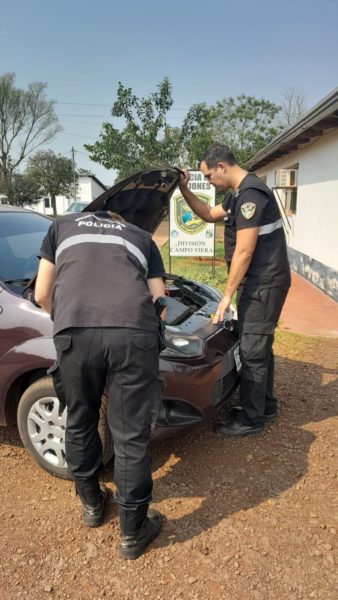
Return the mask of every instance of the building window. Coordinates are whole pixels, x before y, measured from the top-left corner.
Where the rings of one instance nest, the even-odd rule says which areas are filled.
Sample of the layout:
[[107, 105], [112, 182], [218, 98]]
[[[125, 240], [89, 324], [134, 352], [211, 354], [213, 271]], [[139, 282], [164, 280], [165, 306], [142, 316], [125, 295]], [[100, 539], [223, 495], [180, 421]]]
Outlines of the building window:
[[297, 208], [297, 196], [298, 174], [298, 163], [297, 165], [293, 165], [287, 168], [280, 169], [275, 171], [275, 181], [274, 190], [282, 207], [287, 215], [291, 215], [296, 214]]
[[51, 207], [50, 198], [44, 198], [44, 201], [45, 209], [49, 209]]

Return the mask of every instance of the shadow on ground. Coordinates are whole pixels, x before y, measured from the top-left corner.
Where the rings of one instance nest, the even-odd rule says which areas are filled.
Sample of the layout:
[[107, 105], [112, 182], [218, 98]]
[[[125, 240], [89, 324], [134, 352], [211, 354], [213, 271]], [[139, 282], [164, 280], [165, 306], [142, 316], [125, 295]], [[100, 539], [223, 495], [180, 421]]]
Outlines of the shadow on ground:
[[[178, 542], [190, 539], [211, 528], [222, 520], [239, 511], [245, 511], [280, 495], [293, 486], [306, 474], [308, 467], [307, 455], [316, 435], [306, 426], [338, 415], [338, 392], [337, 371], [313, 364], [276, 357], [276, 393], [280, 400], [280, 415], [276, 422], [265, 429], [262, 435], [235, 440], [225, 439], [214, 433], [211, 421], [181, 437], [157, 443], [153, 445], [154, 498], [156, 505], [163, 509], [168, 518], [162, 534], [156, 543], [157, 547], [166, 546], [173, 539]], [[0, 444], [22, 445], [16, 429], [11, 427], [0, 429]], [[103, 473], [103, 480], [112, 482], [112, 468], [106, 468]], [[109, 511], [108, 520], [117, 514], [112, 504]]]
[[[324, 369], [318, 365], [277, 357], [276, 393], [280, 400], [280, 414], [278, 420], [267, 427], [262, 435], [234, 440], [223, 438], [213, 432], [213, 425], [210, 421], [182, 437], [155, 443], [153, 449], [154, 501], [161, 510], [161, 503], [168, 519], [156, 546], [166, 546], [173, 539], [178, 542], [190, 539], [211, 528], [219, 522], [233, 514], [250, 509], [283, 493], [293, 486], [307, 473], [308, 465], [307, 455], [316, 435], [305, 426], [334, 417], [338, 414], [338, 389], [337, 372], [332, 369]], [[105, 470], [105, 478], [111, 481], [111, 471]]]

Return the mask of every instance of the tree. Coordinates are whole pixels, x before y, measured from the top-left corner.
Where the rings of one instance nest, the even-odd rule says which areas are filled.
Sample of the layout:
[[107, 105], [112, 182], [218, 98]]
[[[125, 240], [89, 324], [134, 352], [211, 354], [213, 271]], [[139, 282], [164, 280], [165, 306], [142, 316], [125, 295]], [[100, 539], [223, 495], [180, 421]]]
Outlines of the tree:
[[94, 175], [92, 171], [88, 169], [80, 168], [78, 168], [77, 171], [78, 176], [92, 176]]
[[307, 111], [307, 107], [304, 92], [296, 89], [292, 87], [287, 90], [283, 95], [283, 100], [280, 113], [278, 117], [278, 123], [282, 129], [286, 129], [292, 125]]
[[[39, 184], [30, 176], [24, 173], [25, 174], [13, 173], [11, 181], [11, 190], [13, 197], [11, 200], [12, 204], [20, 206], [34, 204], [39, 200], [41, 196]], [[0, 184], [0, 192], [5, 194], [5, 187], [3, 190]]]
[[111, 113], [114, 118], [124, 118], [124, 127], [119, 129], [108, 122], [103, 123], [99, 141], [92, 145], [86, 144], [85, 148], [89, 151], [91, 160], [98, 162], [108, 169], [114, 168], [118, 174], [118, 180], [126, 177], [137, 171], [156, 165], [167, 165], [177, 163], [180, 154], [181, 142], [181, 130], [168, 125], [166, 116], [173, 103], [170, 81], [166, 78], [157, 87], [157, 91], [146, 97], [139, 98], [133, 93], [131, 88], [127, 88], [119, 81], [117, 92], [117, 98], [113, 105]]
[[215, 141], [230, 145], [240, 165], [245, 165], [246, 161], [269, 142], [278, 132], [280, 128], [276, 123], [276, 116], [281, 108], [265, 99], [260, 99], [242, 94], [235, 98], [229, 97], [217, 102], [209, 107], [205, 104], [196, 104], [191, 107], [182, 125], [182, 145], [186, 153], [187, 162], [191, 166], [195, 166], [206, 148]]
[[215, 133], [217, 137], [217, 141], [228, 144], [233, 151], [240, 165], [244, 165], [252, 156], [266, 145], [280, 131], [280, 127], [276, 123], [276, 117], [281, 108], [268, 100], [267, 100], [241, 94], [235, 98], [230, 97], [216, 103], [215, 108], [216, 116], [214, 120]]
[[30, 158], [27, 169], [27, 174], [35, 180], [38, 184], [40, 189], [40, 195], [50, 195], [54, 217], [57, 213], [56, 208], [56, 196], [61, 195], [71, 197], [76, 194], [77, 180], [77, 173], [74, 173], [73, 166], [71, 159], [56, 154], [51, 151], [40, 151]]
[[199, 103], [192, 106], [189, 110], [182, 124], [181, 137], [181, 141], [183, 149], [182, 154], [183, 161], [191, 167], [197, 168], [199, 160], [206, 148], [214, 141], [216, 134], [214, 121], [216, 117], [216, 112], [213, 106], [209, 107], [204, 103]]
[[13, 174], [23, 160], [40, 146], [53, 138], [60, 129], [57, 117], [54, 110], [55, 102], [47, 99], [45, 92], [47, 85], [39, 82], [30, 83], [26, 91], [15, 86], [15, 74], [7, 73], [0, 77], [0, 178], [6, 194], [11, 201], [13, 197], [12, 180]]
[[122, 83], [118, 83], [117, 98], [112, 107], [112, 117], [124, 119], [124, 127], [120, 130], [111, 123], [103, 123], [100, 138], [94, 145], [84, 145], [90, 153], [90, 158], [108, 168], [114, 168], [118, 173], [118, 179], [126, 177], [136, 171], [156, 165], [187, 165], [195, 167], [204, 151], [212, 142], [217, 141], [228, 144], [233, 150], [239, 163], [244, 165], [249, 158], [268, 143], [281, 129], [276, 123], [276, 116], [281, 108], [269, 101], [242, 94], [236, 98], [226, 98], [210, 106], [205, 103], [193, 104], [180, 127], [170, 127], [165, 118], [173, 103], [171, 85], [166, 77], [158, 86], [158, 90], [147, 97], [139, 98], [133, 93], [131, 88], [124, 87]]

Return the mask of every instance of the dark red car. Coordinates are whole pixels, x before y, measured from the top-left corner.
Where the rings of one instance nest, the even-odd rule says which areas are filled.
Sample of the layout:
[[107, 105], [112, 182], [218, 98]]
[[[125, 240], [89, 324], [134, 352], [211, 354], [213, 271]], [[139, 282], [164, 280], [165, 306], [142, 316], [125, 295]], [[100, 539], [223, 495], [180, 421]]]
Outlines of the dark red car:
[[[37, 252], [50, 224], [50, 219], [30, 210], [7, 206], [0, 206], [0, 426], [17, 423], [23, 443], [35, 461], [51, 474], [68, 477], [64, 448], [66, 416], [55, 394], [51, 377], [46, 374], [56, 357], [52, 336], [52, 323], [48, 315], [35, 304], [33, 290], [28, 285], [37, 268]], [[237, 386], [240, 365], [238, 339], [232, 321], [213, 326], [210, 316], [216, 309], [221, 294], [212, 287], [168, 274], [166, 284], [168, 298], [166, 337], [167, 348], [160, 355], [160, 369], [164, 384], [161, 406], [154, 437], [164, 437], [179, 432], [200, 422], [211, 412], [218, 408]], [[179, 178], [179, 171], [175, 169], [156, 169], [138, 174], [111, 188], [87, 207], [86, 211], [108, 208], [122, 214], [126, 219], [153, 233], [167, 211], [170, 198]], [[113, 445], [105, 419], [107, 399], [103, 397], [100, 424], [104, 463], [108, 462], [113, 453]]]

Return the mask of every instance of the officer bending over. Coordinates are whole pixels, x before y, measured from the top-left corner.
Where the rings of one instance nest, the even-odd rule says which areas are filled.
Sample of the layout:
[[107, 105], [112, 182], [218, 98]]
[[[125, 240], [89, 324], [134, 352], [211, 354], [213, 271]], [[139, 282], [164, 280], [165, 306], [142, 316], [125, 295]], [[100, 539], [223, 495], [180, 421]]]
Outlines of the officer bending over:
[[101, 444], [97, 428], [102, 394], [107, 384], [109, 398], [107, 419], [114, 443], [114, 477], [121, 532], [119, 548], [123, 558], [136, 559], [159, 533], [161, 526], [161, 515], [156, 511], [148, 515], [148, 505], [152, 498], [152, 481], [149, 446], [152, 414], [160, 402], [158, 331], [158, 321], [153, 304], [157, 298], [164, 295], [164, 268], [160, 254], [149, 233], [125, 221], [115, 213], [97, 212], [70, 214], [57, 218], [50, 227], [41, 247], [40, 255], [41, 259], [36, 284], [35, 299], [51, 316], [54, 323], [54, 339], [57, 355], [57, 362], [67, 405], [67, 419], [65, 445], [68, 468], [75, 481], [76, 492], [81, 499], [84, 525], [94, 527], [102, 524], [107, 490], [99, 482], [98, 475], [101, 464]]
[[231, 422], [219, 422], [216, 430], [224, 436], [242, 436], [261, 432], [266, 421], [275, 418], [277, 411], [277, 402], [273, 394], [274, 356], [272, 350], [275, 329], [290, 285], [290, 271], [283, 225], [279, 209], [273, 193], [262, 181], [239, 166], [229, 147], [221, 144], [213, 144], [205, 152], [200, 162], [200, 168], [207, 180], [219, 190], [234, 190], [222, 204], [212, 207], [199, 200], [188, 188], [189, 174], [181, 175], [180, 190], [189, 205], [198, 216], [209, 223], [224, 219], [225, 225], [224, 237], [225, 255], [229, 273], [224, 293], [214, 318], [214, 324], [222, 320], [231, 303], [232, 296], [237, 289], [238, 323], [242, 364], [240, 387], [240, 406], [233, 409]]

